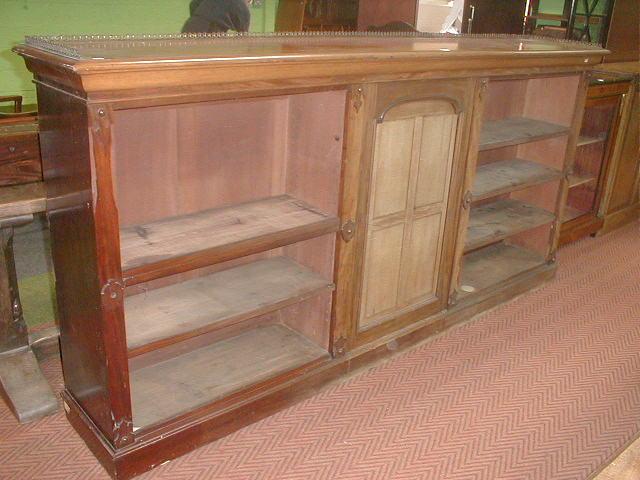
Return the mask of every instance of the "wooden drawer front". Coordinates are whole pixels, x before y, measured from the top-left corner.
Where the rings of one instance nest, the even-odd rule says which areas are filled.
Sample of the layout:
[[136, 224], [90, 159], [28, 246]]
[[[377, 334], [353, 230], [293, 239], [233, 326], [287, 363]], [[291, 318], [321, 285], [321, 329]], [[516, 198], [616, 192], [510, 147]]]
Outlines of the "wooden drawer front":
[[0, 137], [0, 185], [11, 185], [38, 181], [42, 181], [42, 173], [39, 144], [37, 134], [29, 134], [27, 135], [15, 135], [4, 137]]
[[368, 220], [368, 230], [365, 248], [364, 279], [360, 321], [360, 329], [376, 325], [400, 310], [442, 301], [438, 286], [439, 269], [443, 243], [447, 202], [457, 133], [458, 117], [454, 105], [445, 100], [436, 99], [417, 101], [395, 107], [388, 111], [376, 130], [371, 193]]

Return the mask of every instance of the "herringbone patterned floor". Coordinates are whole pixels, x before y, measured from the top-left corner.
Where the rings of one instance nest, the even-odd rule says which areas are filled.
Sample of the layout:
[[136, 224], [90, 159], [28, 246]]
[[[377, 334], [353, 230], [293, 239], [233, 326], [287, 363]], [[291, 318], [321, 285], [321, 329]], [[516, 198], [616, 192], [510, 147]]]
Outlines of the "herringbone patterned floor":
[[[640, 229], [637, 223], [606, 237], [584, 240], [561, 251], [559, 275], [553, 282], [370, 370], [328, 388], [318, 395], [144, 475], [141, 479], [222, 479], [226, 480], [313, 479], [586, 479], [640, 432]], [[0, 406], [0, 479], [103, 479], [105, 474], [60, 414], [30, 425], [18, 426], [4, 406]], [[44, 365], [47, 375], [60, 387], [59, 365], [53, 360]]]

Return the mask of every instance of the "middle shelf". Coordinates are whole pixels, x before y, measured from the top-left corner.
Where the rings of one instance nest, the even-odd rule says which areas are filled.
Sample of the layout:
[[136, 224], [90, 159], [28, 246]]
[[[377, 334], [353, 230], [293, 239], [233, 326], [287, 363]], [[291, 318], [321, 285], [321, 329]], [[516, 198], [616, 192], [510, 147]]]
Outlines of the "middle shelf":
[[339, 220], [290, 195], [282, 195], [274, 197], [165, 219], [145, 224], [125, 227], [121, 231], [121, 256], [123, 273], [127, 286], [213, 264], [294, 243], [339, 230]]
[[465, 247], [465, 251], [473, 250], [502, 240], [517, 233], [532, 229], [538, 226], [553, 222], [555, 218], [554, 214], [543, 209], [517, 200], [509, 199], [500, 199], [500, 200], [472, 208], [470, 216]]
[[562, 172], [536, 162], [514, 158], [510, 159], [492, 162], [478, 167], [472, 193], [474, 202], [518, 190], [561, 178]]
[[332, 289], [334, 285], [317, 273], [286, 257], [272, 257], [225, 270], [208, 275], [125, 298], [127, 343], [130, 357], [145, 353], [150, 350], [190, 338], [298, 303], [320, 292]]

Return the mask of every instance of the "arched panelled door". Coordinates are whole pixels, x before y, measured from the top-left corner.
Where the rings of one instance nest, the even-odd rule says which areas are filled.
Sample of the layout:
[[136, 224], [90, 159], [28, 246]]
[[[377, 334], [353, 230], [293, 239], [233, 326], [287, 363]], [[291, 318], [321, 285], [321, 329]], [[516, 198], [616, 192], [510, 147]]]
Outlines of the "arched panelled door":
[[468, 111], [472, 109], [474, 85], [466, 80], [445, 83], [436, 81], [423, 83], [418, 95], [403, 97], [401, 88], [395, 84], [388, 87], [380, 85], [375, 93], [375, 105], [370, 112], [367, 160], [363, 164], [364, 184], [368, 190], [366, 205], [361, 206], [360, 224], [363, 228], [359, 272], [360, 303], [355, 308], [357, 327], [353, 335], [359, 338], [382, 335], [388, 331], [446, 309], [453, 266], [468, 148]]

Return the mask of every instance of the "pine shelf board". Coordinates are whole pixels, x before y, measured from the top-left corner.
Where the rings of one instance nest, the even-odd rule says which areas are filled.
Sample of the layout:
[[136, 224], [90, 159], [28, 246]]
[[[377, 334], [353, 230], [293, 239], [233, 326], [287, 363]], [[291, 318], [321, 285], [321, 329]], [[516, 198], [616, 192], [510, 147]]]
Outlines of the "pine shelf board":
[[569, 188], [573, 188], [582, 185], [588, 184], [596, 181], [596, 178], [592, 176], [584, 176], [576, 174], [570, 174], [568, 177]]
[[298, 199], [288, 195], [284, 195], [160, 220], [155, 222], [123, 228], [120, 234], [123, 275], [128, 286], [134, 284], [252, 254], [257, 253], [337, 231], [339, 224], [338, 218], [327, 214]]
[[319, 293], [333, 288], [333, 284], [318, 274], [286, 257], [274, 257], [257, 261], [219, 272], [125, 298], [125, 316], [128, 348], [130, 357], [218, 329], [298, 303]]
[[130, 372], [130, 386], [134, 429], [144, 428], [213, 402], [230, 394], [288, 372], [306, 367], [329, 358], [328, 352], [298, 333], [282, 325], [267, 325], [258, 327], [233, 337], [225, 339], [167, 360]]
[[502, 199], [491, 203], [472, 208], [470, 215], [465, 247], [465, 251], [476, 249], [505, 239], [510, 236], [554, 221], [555, 215], [545, 210], [517, 200], [507, 199]]
[[541, 255], [521, 247], [501, 243], [489, 246], [464, 255], [461, 279], [461, 290], [458, 295], [460, 299], [498, 285], [517, 275], [543, 265], [546, 261]]
[[562, 219], [563, 223], [568, 222], [575, 219], [588, 213], [587, 211], [577, 209], [572, 207], [568, 205], [565, 205]]
[[576, 145], [579, 147], [598, 143], [604, 142], [606, 138], [606, 134], [602, 135], [600, 135], [596, 137], [586, 136], [579, 136], [578, 140]]
[[569, 127], [548, 122], [524, 117], [511, 117], [504, 119], [485, 122], [481, 131], [479, 148], [481, 151], [532, 142], [536, 141], [568, 134]]
[[478, 167], [473, 188], [473, 201], [481, 200], [544, 183], [561, 178], [562, 172], [532, 161], [515, 158], [507, 160], [497, 161]]

